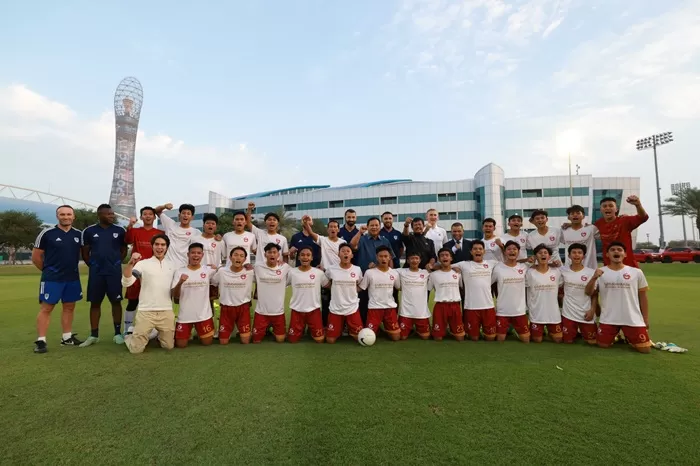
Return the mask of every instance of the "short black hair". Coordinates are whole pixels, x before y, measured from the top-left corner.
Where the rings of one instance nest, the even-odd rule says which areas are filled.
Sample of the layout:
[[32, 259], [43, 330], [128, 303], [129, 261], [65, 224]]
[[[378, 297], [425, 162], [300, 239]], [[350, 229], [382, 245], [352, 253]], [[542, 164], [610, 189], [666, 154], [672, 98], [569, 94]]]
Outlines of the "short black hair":
[[492, 218], [485, 218], [482, 222], [482, 226], [486, 223], [493, 223], [494, 227], [496, 226], [496, 220]]
[[140, 209], [140, 215], [143, 215], [144, 211], [148, 210], [152, 211], [155, 216], [155, 212], [156, 213], [154, 208], [150, 206], [145, 206]]
[[278, 250], [279, 251], [281, 250], [281, 246], [275, 243], [268, 243], [264, 248], [264, 252], [267, 252], [273, 248]]
[[548, 212], [542, 209], [537, 209], [533, 211], [530, 217], [530, 221], [532, 221], [536, 216], [543, 215], [546, 217], [548, 217]]
[[352, 253], [353, 251], [353, 250], [351, 246], [347, 243], [344, 243], [340, 245], [338, 251], [340, 252], [341, 249], [346, 248], [350, 249]]
[[566, 209], [566, 214], [568, 215], [574, 212], [579, 212], [585, 215], [585, 210], [582, 206], [578, 205], [572, 205], [572, 206]]
[[509, 222], [514, 219], [520, 219], [522, 222], [523, 218], [520, 214], [514, 214], [508, 217], [508, 222]]
[[97, 213], [98, 212], [104, 209], [112, 209], [112, 207], [108, 204], [100, 204], [97, 209]]
[[481, 245], [485, 250], [485, 244], [482, 240], [476, 239], [472, 241], [471, 248], [474, 249], [472, 248], [476, 245]]
[[377, 255], [381, 252], [387, 251], [391, 256], [391, 254], [392, 251], [390, 247], [383, 245], [379, 245], [381, 246], [376, 247], [375, 254], [377, 254]]
[[381, 225], [381, 221], [378, 217], [374, 216], [375, 217], [370, 217], [367, 221], [367, 225], [368, 227], [370, 223], [375, 220]]
[[544, 244], [540, 244], [534, 248], [533, 252], [535, 255], [540, 251], [544, 249], [548, 252], [550, 256], [553, 254], [552, 249]]
[[229, 257], [233, 257], [232, 256], [235, 251], [241, 251], [244, 253], [244, 257], [247, 257], [248, 253], [247, 253], [246, 249], [240, 246], [236, 246], [230, 251], [229, 256]]
[[506, 249], [510, 246], [516, 246], [516, 247], [519, 251], [521, 248], [520, 244], [518, 242], [511, 240], [510, 240], [505, 243], [504, 249]]
[[356, 215], [356, 211], [353, 209], [348, 209], [344, 212], [344, 216], [348, 214], [349, 213], [355, 213]]
[[181, 213], [185, 210], [189, 210], [193, 216], [195, 213], [195, 209], [194, 205], [185, 203], [180, 205], [178, 211], [179, 209], [179, 213]]
[[601, 205], [606, 202], [614, 202], [617, 206], [617, 200], [613, 197], [606, 197], [602, 199], [601, 200], [599, 204], [600, 205]]
[[418, 222], [425, 224], [423, 223], [425, 223], [423, 218], [419, 217], [416, 217], [412, 219], [411, 224], [412, 225]]
[[460, 227], [460, 228], [464, 228], [462, 223], [458, 222], [456, 222], [451, 225], [451, 228]]
[[203, 244], [198, 242], [193, 242], [195, 243], [191, 243], [188, 247], [188, 252], [195, 248], [199, 248], [203, 250], [204, 249]]
[[304, 245], [297, 249], [297, 256], [304, 250], [309, 250], [311, 253], [313, 258], [313, 250], [311, 246], [307, 245]]
[[613, 241], [615, 242], [611, 242], [607, 247], [606, 252], [608, 252], [612, 247], [617, 246], [622, 247], [625, 252], [627, 252], [627, 249], [624, 243], [617, 241]]
[[213, 213], [205, 213], [202, 218], [202, 222], [203, 224], [207, 222], [208, 221], [214, 221], [217, 225], [219, 220], [217, 215]]
[[238, 216], [241, 215], [246, 218], [247, 218], [246, 213], [242, 211], [237, 211], [233, 213], [233, 219]]
[[440, 254], [444, 252], [448, 252], [453, 259], [454, 257], [454, 255], [451, 249], [449, 248], [443, 247], [440, 249], [439, 250], [437, 255], [439, 259]]
[[333, 223], [334, 223], [339, 227], [340, 227], [340, 223], [336, 220], [335, 219], [331, 219], [330, 221], [329, 219], [327, 226], [329, 226]]
[[587, 248], [584, 244], [578, 243], [572, 243], [567, 249], [568, 253], [570, 254], [572, 250], [579, 249], [577, 250], [582, 250], [582, 251], [585, 256], [587, 252]]
[[422, 258], [420, 253], [416, 250], [412, 250], [412, 251], [406, 254], [406, 259], [408, 260], [409, 257], [416, 256], [420, 258]]
[[159, 239], [164, 239], [166, 243], [166, 246], [169, 247], [170, 245], [170, 241], [169, 237], [165, 234], [159, 234], [155, 235], [151, 238], [150, 243], [152, 246], [154, 245], [156, 240]]
[[65, 204], [63, 205], [61, 205], [56, 208], [56, 212], [57, 214], [59, 209], [60, 210], [62, 208], [69, 208], [74, 211], [75, 211], [73, 207], [71, 205]]
[[388, 215], [386, 214], [392, 215], [393, 218], [394, 214], [392, 212], [388, 211], [387, 211], [381, 214], [382, 219], [385, 215]]
[[269, 212], [264, 216], [264, 220], [265, 222], [270, 218], [275, 218], [279, 223], [280, 219], [279, 215], [274, 212]]

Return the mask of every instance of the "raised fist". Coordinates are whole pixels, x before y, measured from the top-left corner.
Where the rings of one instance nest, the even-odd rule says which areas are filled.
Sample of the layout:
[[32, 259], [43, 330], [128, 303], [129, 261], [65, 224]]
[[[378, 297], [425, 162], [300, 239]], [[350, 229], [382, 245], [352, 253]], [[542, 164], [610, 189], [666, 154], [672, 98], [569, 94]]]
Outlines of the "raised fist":
[[360, 232], [361, 234], [365, 234], [368, 230], [368, 229], [367, 225], [362, 225], [360, 228]]
[[637, 195], [632, 195], [628, 197], [627, 196], [626, 202], [627, 202], [632, 205], [637, 206], [641, 205], [640, 204], [640, 201]]
[[254, 202], [249, 202], [247, 208], [250, 212], [254, 211], [256, 206]]
[[137, 218], [132, 216], [129, 220], [129, 227], [131, 227], [137, 223], [138, 221], [138, 219]]
[[171, 210], [173, 209], [173, 205], [172, 203], [168, 203], [164, 205], [165, 209], [167, 210]]
[[597, 279], [598, 278], [603, 275], [604, 271], [603, 270], [599, 268], [600, 269], [596, 269], [593, 275], [593, 277]]
[[140, 260], [142, 256], [138, 252], [134, 252], [133, 254], [132, 252], [131, 258], [129, 262], [132, 266], [133, 265]]
[[405, 220], [404, 225], [406, 226], [410, 226], [413, 220], [413, 218], [411, 217], [407, 217]]

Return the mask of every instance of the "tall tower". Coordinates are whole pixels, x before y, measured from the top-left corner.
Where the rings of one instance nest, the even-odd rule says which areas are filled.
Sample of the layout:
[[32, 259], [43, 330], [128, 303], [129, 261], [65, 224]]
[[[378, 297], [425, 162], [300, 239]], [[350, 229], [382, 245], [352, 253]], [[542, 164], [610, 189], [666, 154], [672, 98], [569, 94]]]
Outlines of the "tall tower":
[[136, 212], [134, 176], [134, 169], [135, 149], [138, 127], [143, 99], [143, 89], [137, 78], [127, 77], [122, 80], [115, 91], [114, 102], [116, 138], [115, 158], [113, 180], [110, 195], [110, 204], [116, 213], [129, 217], [135, 216]]

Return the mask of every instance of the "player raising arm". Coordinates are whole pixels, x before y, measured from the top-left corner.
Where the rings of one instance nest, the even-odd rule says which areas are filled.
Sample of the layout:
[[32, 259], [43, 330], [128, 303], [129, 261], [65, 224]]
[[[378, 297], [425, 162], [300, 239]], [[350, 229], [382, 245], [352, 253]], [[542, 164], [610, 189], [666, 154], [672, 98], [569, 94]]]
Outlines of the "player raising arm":
[[231, 251], [236, 247], [241, 247], [245, 249], [246, 255], [245, 264], [250, 264], [250, 255], [256, 253], [257, 247], [257, 243], [255, 235], [252, 232], [244, 231], [247, 224], [247, 218], [245, 213], [240, 211], [233, 214], [233, 224], [234, 230], [223, 235], [223, 241], [226, 248], [227, 266], [230, 266]]
[[289, 256], [289, 249], [286, 237], [278, 233], [279, 224], [280, 220], [278, 215], [273, 212], [268, 212], [263, 219], [266, 225], [266, 230], [258, 229], [252, 222], [252, 215], [255, 209], [255, 204], [249, 201], [246, 213], [246, 220], [248, 229], [255, 235], [258, 249], [264, 249], [267, 244], [276, 244], [280, 249], [280, 254], [278, 259], [279, 263], [288, 262]]
[[195, 213], [195, 207], [191, 204], [181, 204], [179, 210], [178, 223], [163, 213], [164, 210], [172, 210], [173, 204], [169, 203], [155, 208], [156, 214], [159, 218], [163, 228], [171, 243], [166, 257], [178, 267], [186, 267], [188, 263], [188, 247], [192, 241], [197, 241], [201, 233], [199, 230], [190, 225]]
[[542, 243], [552, 251], [550, 259], [550, 265], [557, 267], [563, 264], [559, 255], [559, 245], [561, 241], [561, 229], [548, 226], [548, 213], [543, 210], [534, 210], [530, 218], [530, 222], [536, 226], [536, 229], [529, 233], [527, 239], [527, 248], [533, 250]]

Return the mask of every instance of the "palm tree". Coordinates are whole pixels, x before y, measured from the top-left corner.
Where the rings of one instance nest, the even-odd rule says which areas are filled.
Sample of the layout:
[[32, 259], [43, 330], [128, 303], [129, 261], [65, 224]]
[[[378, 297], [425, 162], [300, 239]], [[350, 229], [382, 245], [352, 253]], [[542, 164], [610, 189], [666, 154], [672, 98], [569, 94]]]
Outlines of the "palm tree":
[[700, 188], [691, 188], [683, 190], [680, 196], [676, 195], [666, 199], [666, 204], [662, 204], [662, 213], [665, 215], [676, 216], [680, 216], [684, 215], [689, 217], [694, 220], [695, 226], [700, 234]]
[[[301, 229], [301, 222], [293, 217], [292, 215], [283, 208], [280, 208], [273, 212], [277, 214], [280, 220], [278, 228], [278, 232], [282, 235], [290, 242], [291, 237]], [[260, 229], [265, 229], [266, 227], [263, 220], [253, 220], [253, 224]]]

